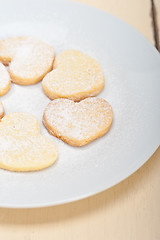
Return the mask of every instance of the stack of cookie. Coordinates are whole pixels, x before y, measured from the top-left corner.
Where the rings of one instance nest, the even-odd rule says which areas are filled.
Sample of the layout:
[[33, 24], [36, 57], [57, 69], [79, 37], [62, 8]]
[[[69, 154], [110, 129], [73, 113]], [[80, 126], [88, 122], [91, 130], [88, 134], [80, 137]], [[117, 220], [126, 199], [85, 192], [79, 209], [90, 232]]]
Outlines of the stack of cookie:
[[[52, 100], [44, 110], [43, 123], [49, 133], [71, 145], [76, 146], [80, 146], [85, 145], [97, 138], [101, 137], [109, 130], [112, 123], [113, 114], [111, 106], [106, 100], [94, 97], [104, 89], [104, 77], [100, 66], [97, 61], [79, 51], [73, 50], [68, 50], [61, 53], [55, 58], [53, 47], [49, 45], [31, 37], [16, 37], [3, 40], [0, 43], [0, 97], [9, 91], [12, 82], [23, 85], [27, 85], [34, 84], [42, 80], [42, 87], [45, 94]], [[42, 169], [47, 167], [54, 163], [57, 158], [57, 149], [53, 142], [40, 135], [40, 129], [39, 122], [31, 114], [23, 113], [12, 113], [4, 117], [4, 110], [1, 102], [0, 105], [0, 118], [2, 118], [0, 124], [0, 167], [6, 169], [14, 171], [32, 171]]]

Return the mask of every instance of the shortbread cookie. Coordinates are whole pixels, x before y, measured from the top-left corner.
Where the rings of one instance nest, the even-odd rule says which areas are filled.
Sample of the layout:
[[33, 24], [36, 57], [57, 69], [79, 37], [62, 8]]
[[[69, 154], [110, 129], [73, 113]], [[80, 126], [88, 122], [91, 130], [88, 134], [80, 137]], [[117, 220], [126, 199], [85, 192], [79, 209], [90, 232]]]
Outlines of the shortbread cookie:
[[3, 118], [4, 114], [4, 109], [2, 103], [0, 101], [0, 119]]
[[52, 101], [46, 108], [44, 112], [43, 118], [43, 122], [49, 132], [53, 135], [73, 146], [81, 146], [87, 144], [95, 139], [100, 137], [107, 133], [111, 126], [113, 115], [112, 109], [110, 105], [106, 100], [98, 98], [88, 98], [78, 103], [71, 100], [65, 99], [57, 99]]
[[42, 86], [45, 93], [51, 100], [58, 98], [65, 98], [70, 99], [75, 101], [79, 101], [87, 97], [97, 95], [104, 87], [104, 77], [100, 66], [97, 61], [79, 51], [73, 50], [68, 50], [59, 54], [56, 58], [54, 64], [54, 70], [47, 74], [44, 78], [42, 82]]
[[10, 62], [9, 68], [9, 72], [11, 76], [12, 81], [18, 84], [25, 85], [34, 84], [38, 82], [43, 79], [43, 78], [48, 72], [52, 70], [53, 66], [54, 56], [54, 51], [53, 47], [45, 43], [31, 37], [17, 37], [13, 38], [9, 38], [1, 41], [0, 44], [0, 60], [5, 64], [6, 64]]
[[33, 171], [42, 169], [48, 167], [54, 163], [57, 158], [57, 149], [54, 143], [40, 134], [40, 125], [37, 119], [32, 115], [28, 113], [12, 113], [3, 117], [0, 123], [0, 168], [1, 168], [13, 171]]
[[5, 94], [9, 91], [11, 84], [11, 82], [9, 74], [5, 66], [1, 63], [0, 64], [0, 96], [4, 95]]
[[13, 59], [15, 55], [18, 48], [23, 44], [24, 40], [25, 40], [28, 38], [24, 36], [21, 37], [11, 37], [0, 41], [0, 60], [3, 64], [8, 65], [9, 65], [9, 64]]

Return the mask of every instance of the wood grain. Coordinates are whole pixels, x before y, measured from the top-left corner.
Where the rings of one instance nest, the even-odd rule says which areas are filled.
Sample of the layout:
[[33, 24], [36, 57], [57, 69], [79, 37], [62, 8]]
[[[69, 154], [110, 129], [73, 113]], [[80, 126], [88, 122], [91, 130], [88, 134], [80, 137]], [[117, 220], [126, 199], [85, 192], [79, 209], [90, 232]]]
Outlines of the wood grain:
[[[148, 161], [148, 162], [135, 173], [127, 179], [112, 188], [92, 197], [76, 202], [64, 205], [53, 207], [33, 209], [0, 209], [0, 239], [5, 240], [51, 240], [55, 239], [62, 240], [91, 240], [107, 240], [143, 240], [160, 240], [160, 189], [159, 185], [160, 181], [160, 147]], [[136, 28], [154, 44], [151, 14], [150, 15], [151, 7], [149, 0], [97, 0], [77, 0], [77, 1], [89, 4], [107, 11], [121, 18]]]

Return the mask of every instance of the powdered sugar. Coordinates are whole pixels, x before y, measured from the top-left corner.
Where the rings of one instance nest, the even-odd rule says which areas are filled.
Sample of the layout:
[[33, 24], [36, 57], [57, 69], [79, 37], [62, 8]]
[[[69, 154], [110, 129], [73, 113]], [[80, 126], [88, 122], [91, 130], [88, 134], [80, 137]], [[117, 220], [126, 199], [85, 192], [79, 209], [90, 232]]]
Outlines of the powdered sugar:
[[79, 51], [73, 50], [64, 51], [56, 57], [54, 64], [54, 70], [46, 75], [42, 82], [43, 88], [47, 96], [52, 99], [59, 98], [63, 97], [77, 101], [81, 100], [89, 96], [94, 96], [98, 94], [102, 90], [104, 86], [104, 78], [103, 74], [99, 65], [95, 60]]
[[18, 37], [14, 38], [10, 38], [0, 42], [0, 59], [6, 63], [7, 61], [11, 62], [10, 66], [9, 67], [9, 71], [14, 82], [27, 85], [35, 83], [41, 80], [44, 76], [47, 73], [52, 69], [53, 65], [54, 55], [54, 51], [53, 47], [34, 38], [30, 37]]
[[13, 59], [17, 51], [17, 50], [23, 43], [26, 39], [26, 37], [9, 37], [11, 38], [4, 39], [0, 41], [0, 62], [1, 60], [4, 64], [8, 65]]
[[48, 129], [54, 133], [57, 136], [63, 139], [68, 139], [72, 141], [88, 141], [93, 140], [104, 133], [110, 128], [112, 120], [112, 109], [108, 102], [102, 99], [96, 98], [88, 98], [78, 103], [74, 103], [73, 101], [65, 99], [58, 99], [51, 102], [46, 109], [44, 115], [44, 122]]
[[38, 40], [32, 38], [28, 38], [18, 49], [15, 55], [14, 60], [11, 64], [10, 67], [10, 71], [22, 78], [37, 78], [42, 76], [49, 71], [53, 64], [54, 55], [54, 51], [52, 47]]
[[13, 113], [8, 115], [1, 120], [0, 125], [0, 167], [10, 170], [17, 171], [29, 171], [41, 169], [53, 164], [57, 157], [57, 151], [55, 146], [53, 142], [47, 139], [40, 135], [40, 127], [38, 122], [35, 117], [30, 114], [26, 113]]
[[3, 117], [4, 113], [4, 109], [2, 103], [0, 101], [0, 119]]
[[3, 64], [1, 62], [0, 64], [0, 96], [6, 94], [8, 91], [10, 87], [10, 81], [11, 83], [10, 78], [10, 77], [7, 70]]

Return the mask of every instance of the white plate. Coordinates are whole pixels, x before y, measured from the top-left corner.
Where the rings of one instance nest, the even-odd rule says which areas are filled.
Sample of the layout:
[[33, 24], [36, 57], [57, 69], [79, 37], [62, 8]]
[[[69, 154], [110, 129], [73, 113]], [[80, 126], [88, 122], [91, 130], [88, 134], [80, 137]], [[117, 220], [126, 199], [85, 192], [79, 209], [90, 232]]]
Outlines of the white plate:
[[[160, 102], [159, 94], [160, 86], [160, 57], [157, 51], [144, 37], [131, 27], [120, 20], [102, 11], [82, 5], [60, 0], [54, 1], [45, 0], [43, 1], [25, 1], [17, 0], [11, 1], [5, 0], [0, 10], [0, 39], [10, 36], [25, 35], [35, 36], [48, 42], [54, 45], [57, 53], [65, 49], [78, 49], [97, 59], [101, 65], [105, 75], [106, 87], [99, 96], [106, 99], [111, 103], [114, 113], [114, 120], [110, 132], [103, 137], [81, 148], [72, 147], [49, 135], [45, 128], [42, 125], [42, 133], [52, 139], [57, 144], [59, 151], [59, 158], [55, 165], [47, 169], [38, 172], [26, 173], [16, 173], [3, 170], [0, 170], [0, 206], [5, 207], [36, 207], [54, 205], [74, 201], [94, 194], [104, 190], [114, 185], [127, 177], [143, 165], [158, 147], [160, 134], [159, 128], [160, 116], [159, 106]], [[16, 111], [26, 111], [34, 114], [41, 121], [44, 108], [51, 101], [44, 95], [40, 83], [33, 86], [20, 86], [12, 84], [11, 91], [6, 95], [0, 99], [4, 104], [6, 114]]]

